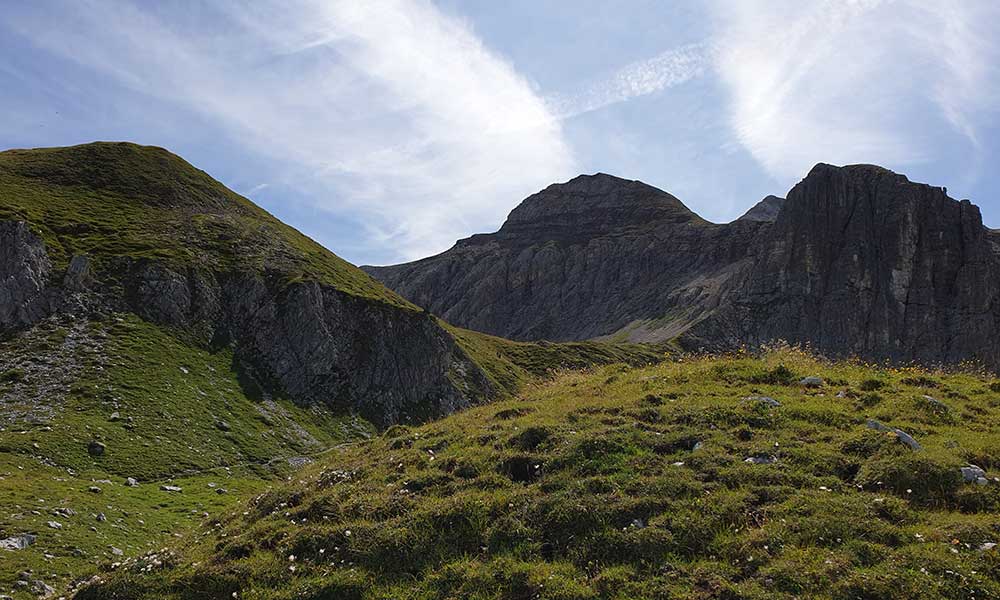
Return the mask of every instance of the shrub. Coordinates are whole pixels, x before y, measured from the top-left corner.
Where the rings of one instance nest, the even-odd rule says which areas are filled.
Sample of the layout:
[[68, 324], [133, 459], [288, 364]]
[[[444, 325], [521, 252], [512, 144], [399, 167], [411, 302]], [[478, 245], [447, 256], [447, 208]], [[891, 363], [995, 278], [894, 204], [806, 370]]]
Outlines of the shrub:
[[871, 378], [863, 381], [859, 386], [862, 391], [871, 392], [879, 390], [885, 387], [885, 382], [879, 379]]
[[23, 381], [25, 377], [25, 373], [23, 369], [17, 368], [12, 368], [0, 374], [0, 382], [5, 382], [14, 383]]
[[884, 399], [880, 394], [872, 392], [865, 394], [858, 399], [858, 404], [862, 407], [869, 408], [877, 405], [883, 401]]
[[900, 380], [903, 384], [915, 387], [936, 388], [939, 386], [938, 382], [928, 377], [922, 375], [920, 376], [910, 377], [904, 378]]
[[509, 444], [513, 447], [528, 451], [535, 449], [550, 438], [552, 433], [549, 428], [541, 426], [535, 426], [527, 428], [511, 439]]
[[777, 385], [790, 385], [795, 382], [797, 377], [786, 365], [781, 364], [773, 368], [750, 376], [749, 382], [754, 384]]

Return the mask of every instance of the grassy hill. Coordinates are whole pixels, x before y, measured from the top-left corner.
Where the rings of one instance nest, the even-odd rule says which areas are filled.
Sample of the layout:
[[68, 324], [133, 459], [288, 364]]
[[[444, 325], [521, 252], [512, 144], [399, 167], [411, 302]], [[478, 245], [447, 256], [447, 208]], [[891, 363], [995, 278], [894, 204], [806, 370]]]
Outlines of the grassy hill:
[[[248, 353], [232, 341], [174, 324], [141, 318], [131, 308], [122, 282], [137, 264], [155, 264], [176, 273], [250, 274], [267, 280], [278, 300], [289, 289], [310, 282], [352, 299], [353, 307], [399, 321], [429, 319], [440, 336], [471, 356], [471, 368], [481, 369], [492, 385], [492, 395], [475, 395], [476, 403], [508, 395], [535, 378], [561, 367], [624, 361], [640, 365], [663, 359], [659, 349], [637, 346], [515, 344], [447, 326], [432, 319], [360, 271], [166, 150], [129, 144], [96, 143], [78, 147], [0, 152], [0, 221], [24, 221], [41, 239], [52, 269], [47, 286], [57, 299], [50, 313], [27, 326], [0, 332], [0, 507], [0, 547], [33, 540], [25, 549], [0, 549], [0, 593], [30, 599], [47, 586], [58, 592], [104, 563], [119, 562], [165, 545], [211, 516], [241, 505], [250, 497], [292, 475], [299, 467], [345, 444], [375, 435], [376, 428], [356, 413], [332, 403], [303, 401], [247, 371]], [[74, 256], [88, 256], [94, 281], [88, 289], [65, 292], [59, 285]], [[463, 386], [462, 373], [455, 373], [455, 387]], [[319, 354], [317, 362], [336, 360]]]
[[349, 293], [415, 311], [412, 305], [348, 263], [172, 153], [161, 148], [125, 143], [95, 143], [71, 147], [0, 151], [0, 220], [26, 220], [38, 231], [57, 266], [65, 266], [74, 254], [86, 254], [99, 261], [117, 257], [158, 260], [173, 268], [193, 266], [199, 269], [266, 269], [281, 273], [287, 278], [321, 281]]
[[[1000, 528], [996, 516], [1000, 503], [1000, 382], [989, 376], [826, 362], [785, 348], [758, 359], [743, 355], [686, 359], [638, 368], [620, 364], [563, 373], [554, 379], [529, 385], [517, 398], [472, 409], [420, 427], [394, 427], [372, 439], [336, 449], [282, 485], [261, 494], [221, 518], [205, 520], [184, 542], [110, 568], [76, 596], [82, 599], [196, 598], [309, 599], [422, 599], [866, 598], [987, 598], [1000, 596]], [[987, 471], [983, 481], [966, 481], [961, 468], [972, 463]], [[822, 377], [816, 388], [799, 384], [803, 377]]]

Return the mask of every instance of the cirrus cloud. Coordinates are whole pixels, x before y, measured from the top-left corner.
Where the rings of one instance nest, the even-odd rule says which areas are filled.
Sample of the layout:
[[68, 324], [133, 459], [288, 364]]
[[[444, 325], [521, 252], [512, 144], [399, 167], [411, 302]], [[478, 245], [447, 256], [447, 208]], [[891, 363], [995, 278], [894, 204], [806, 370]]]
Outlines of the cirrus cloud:
[[[963, 143], [974, 153], [979, 144], [976, 125], [996, 105], [998, 50], [991, 27], [1000, 17], [1000, 4], [973, 0], [962, 2], [924, 2], [919, 0], [777, 1], [715, 2], [715, 69], [729, 96], [728, 119], [739, 142], [776, 178], [800, 176], [815, 162], [853, 163], [866, 161], [903, 166], [939, 159], [942, 145]], [[964, 140], [942, 141], [947, 135]]]
[[315, 205], [335, 218], [343, 213], [367, 224], [370, 243], [392, 250], [380, 252], [387, 259], [408, 259], [443, 250], [479, 223], [500, 223], [513, 199], [523, 197], [556, 179], [576, 174], [575, 162], [556, 119], [534, 89], [508, 62], [485, 47], [465, 21], [443, 13], [427, 0], [375, 0], [368, 2], [303, 0], [244, 3], [194, 3], [183, 11], [137, 3], [97, 0], [70, 3], [40, 2], [6, 16], [3, 23], [43, 49], [92, 70], [126, 88], [180, 105], [219, 125], [238, 145], [286, 165], [302, 187], [310, 187]]

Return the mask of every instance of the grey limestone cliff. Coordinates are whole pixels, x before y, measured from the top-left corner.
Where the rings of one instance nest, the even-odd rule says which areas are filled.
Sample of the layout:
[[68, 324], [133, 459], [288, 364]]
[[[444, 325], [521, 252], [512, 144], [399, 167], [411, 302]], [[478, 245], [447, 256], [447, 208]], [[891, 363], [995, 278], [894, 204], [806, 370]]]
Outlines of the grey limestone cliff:
[[75, 256], [61, 278], [51, 271], [44, 244], [21, 223], [0, 221], [0, 332], [28, 327], [50, 315], [64, 313], [86, 318], [118, 311], [134, 312], [147, 320], [183, 332], [192, 342], [207, 345], [232, 344], [241, 370], [261, 388], [277, 390], [303, 404], [324, 403], [332, 407], [356, 412], [379, 425], [416, 421], [447, 414], [492, 394], [486, 377], [430, 315], [352, 295], [316, 282], [283, 283], [280, 279], [253, 272], [218, 273], [193, 269], [182, 273], [154, 261], [113, 260], [92, 273], [88, 258]]
[[969, 202], [950, 199], [941, 188], [911, 182], [905, 177], [868, 164], [841, 167], [819, 164], [787, 194], [787, 200], [770, 195], [732, 224], [714, 224], [704, 221], [669, 194], [643, 184], [603, 175], [582, 176], [526, 198], [497, 233], [472, 236], [439, 255], [407, 264], [365, 269], [407, 298], [456, 324], [516, 339], [572, 340], [594, 338], [673, 340], [687, 348], [723, 349], [781, 341], [809, 344], [826, 354], [929, 363], [977, 362], [1000, 367], [1000, 253], [997, 233], [983, 226], [979, 210]]

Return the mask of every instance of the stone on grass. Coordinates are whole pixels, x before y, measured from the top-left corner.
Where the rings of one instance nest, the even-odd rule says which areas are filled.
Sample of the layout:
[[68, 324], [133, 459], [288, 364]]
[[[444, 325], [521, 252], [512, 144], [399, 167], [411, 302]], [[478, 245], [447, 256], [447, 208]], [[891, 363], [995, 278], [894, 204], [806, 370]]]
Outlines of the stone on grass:
[[126, 477], [125, 485], [129, 487], [136, 487], [139, 485], [137, 480], [135, 478], [129, 477], [127, 479]]
[[31, 585], [31, 592], [37, 596], [47, 598], [55, 594], [55, 589], [50, 586], [41, 580], [34, 580]]
[[161, 485], [160, 488], [162, 491], [171, 492], [181, 492], [182, 488], [177, 486], [169, 485]]
[[891, 433], [895, 434], [897, 440], [906, 445], [915, 451], [922, 450], [922, 447], [911, 435], [900, 429], [887, 426], [873, 419], [866, 420], [866, 426], [871, 429], [881, 432]]
[[96, 457], [105, 455], [106, 450], [106, 446], [104, 443], [94, 440], [88, 444], [88, 453], [92, 456]]
[[781, 406], [781, 403], [773, 398], [766, 396], [749, 396], [745, 398], [744, 397], [744, 401], [750, 402], [766, 406], [772, 408], [776, 408]]
[[26, 548], [34, 543], [36, 539], [36, 536], [29, 534], [22, 534], [20, 535], [12, 536], [4, 539], [0, 539], [0, 549], [13, 551], [16, 550], [21, 550]]
[[890, 427], [886, 426], [878, 421], [869, 418], [866, 422], [866, 426], [867, 428], [882, 432], [888, 432], [893, 430]]
[[976, 465], [971, 464], [960, 469], [965, 482], [968, 483], [976, 482], [979, 478], [985, 478], [986, 474], [984, 470]]
[[915, 451], [922, 450], [922, 446], [909, 434], [899, 429], [895, 429], [894, 431], [899, 441], [905, 444]]
[[815, 376], [809, 376], [804, 378], [799, 382], [802, 386], [811, 388], [820, 387], [825, 383], [822, 378]]

